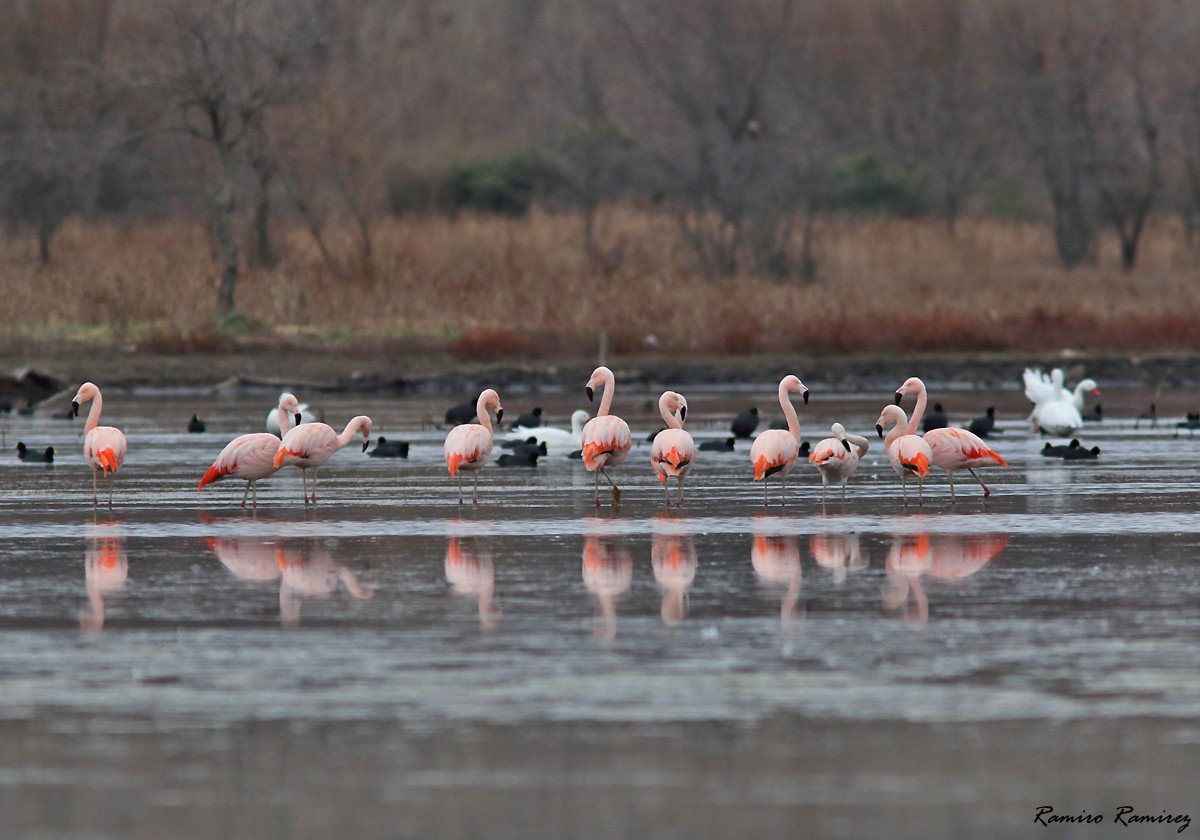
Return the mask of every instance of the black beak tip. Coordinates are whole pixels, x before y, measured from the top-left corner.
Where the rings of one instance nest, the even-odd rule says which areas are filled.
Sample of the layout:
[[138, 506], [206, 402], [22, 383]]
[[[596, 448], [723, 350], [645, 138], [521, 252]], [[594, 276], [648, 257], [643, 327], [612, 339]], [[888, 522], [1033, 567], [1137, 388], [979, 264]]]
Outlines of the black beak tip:
[[809, 403], [810, 394], [810, 390], [805, 390], [802, 395], [803, 401], [806, 405]]
[[502, 408], [498, 408], [496, 414], [497, 418], [497, 422], [500, 422], [503, 418], [504, 412]]
[[879, 437], [882, 438], [884, 434], [882, 425], [876, 423], [876, 429]]
[[902, 400], [902, 396], [903, 396], [900, 392], [896, 392], [894, 402], [895, 405], [900, 405]]
[[362, 452], [366, 452], [368, 448], [369, 444], [369, 441], [364, 441], [362, 445]]
[[71, 404], [72, 415], [77, 417], [79, 413], [79, 403], [73, 400]]
[[590, 402], [594, 400], [594, 390], [590, 387], [586, 387], [585, 390], [588, 398]]
[[851, 452], [851, 447], [848, 441], [844, 440], [841, 440], [842, 444], [847, 452]]
[[687, 407], [683, 406], [680, 410], [680, 415], [681, 421], [686, 419]]
[[302, 413], [295, 413], [294, 418], [296, 426], [301, 425], [302, 421]]

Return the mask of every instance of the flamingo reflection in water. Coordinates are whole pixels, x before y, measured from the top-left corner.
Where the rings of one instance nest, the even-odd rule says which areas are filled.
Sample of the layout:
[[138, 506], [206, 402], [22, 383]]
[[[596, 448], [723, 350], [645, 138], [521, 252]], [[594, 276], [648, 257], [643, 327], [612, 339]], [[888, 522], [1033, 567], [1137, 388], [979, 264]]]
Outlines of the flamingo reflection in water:
[[687, 615], [687, 594], [694, 580], [698, 564], [696, 550], [691, 536], [666, 533], [656, 529], [651, 550], [652, 567], [655, 579], [662, 591], [661, 616], [664, 624], [672, 626], [682, 621]]
[[760, 581], [774, 588], [787, 587], [781, 600], [780, 613], [781, 623], [786, 627], [792, 623], [801, 590], [802, 577], [801, 560], [797, 537], [790, 534], [762, 532], [755, 534], [751, 554], [751, 562]]
[[87, 544], [85, 560], [85, 583], [90, 609], [80, 613], [80, 625], [82, 629], [93, 631], [102, 630], [105, 620], [104, 596], [123, 590], [128, 574], [128, 563], [125, 547], [125, 537], [123, 527], [118, 522], [98, 522], [86, 525], [85, 536]]
[[[629, 588], [632, 580], [633, 564], [631, 556], [621, 541], [613, 536], [586, 532], [582, 562], [582, 576], [586, 587], [597, 599], [599, 611], [593, 624], [593, 633], [597, 638], [608, 641], [616, 637], [615, 599]], [[587, 522], [592, 524], [603, 521], [590, 517]]]
[[928, 601], [921, 580], [925, 576], [945, 580], [963, 579], [975, 574], [999, 554], [1007, 544], [1008, 536], [1003, 534], [945, 535], [916, 534], [897, 536], [893, 539], [886, 562], [887, 583], [882, 593], [884, 606], [889, 609], [899, 611], [900, 616], [911, 623], [923, 625], [928, 621]]
[[318, 541], [288, 542], [247, 537], [217, 538], [209, 537], [206, 541], [209, 548], [228, 569], [240, 578], [253, 581], [279, 581], [279, 599], [282, 623], [289, 626], [298, 625], [303, 598], [329, 597], [342, 583], [354, 598], [370, 599], [374, 590], [363, 587], [348, 568], [334, 562], [329, 550]]
[[500, 622], [501, 608], [493, 603], [494, 589], [494, 567], [491, 555], [488, 551], [477, 548], [472, 539], [459, 536], [449, 536], [445, 559], [445, 576], [455, 594], [465, 598], [477, 600], [480, 625], [486, 630], [494, 629]]
[[845, 581], [848, 572], [861, 570], [869, 566], [869, 555], [861, 548], [859, 534], [813, 534], [810, 538], [809, 549], [814, 560], [821, 566], [831, 571], [835, 583], [841, 584]]

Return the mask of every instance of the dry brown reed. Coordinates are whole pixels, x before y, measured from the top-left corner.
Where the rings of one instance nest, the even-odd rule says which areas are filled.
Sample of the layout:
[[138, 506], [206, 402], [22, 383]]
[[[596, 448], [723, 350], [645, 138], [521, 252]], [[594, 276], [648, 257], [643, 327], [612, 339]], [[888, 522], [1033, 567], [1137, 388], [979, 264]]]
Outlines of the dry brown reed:
[[[782, 283], [754, 275], [714, 280], [700, 270], [667, 213], [611, 206], [599, 216], [599, 247], [611, 256], [606, 266], [588, 258], [578, 216], [537, 212], [522, 220], [487, 217], [386, 219], [376, 223], [371, 270], [330, 269], [300, 227], [283, 234], [284, 260], [272, 268], [246, 266], [237, 294], [239, 312], [269, 341], [299, 333], [335, 340], [408, 340], [467, 359], [550, 356], [591, 350], [602, 332], [615, 352], [657, 351], [735, 354], [780, 351], [1050, 350], [1171, 349], [1193, 347], [1200, 306], [1200, 260], [1173, 219], [1157, 218], [1146, 234], [1139, 266], [1131, 273], [1120, 271], [1115, 241], [1104, 240], [1093, 263], [1067, 272], [1058, 265], [1048, 225], [983, 219], [963, 221], [953, 237], [937, 222], [851, 218], [825, 220], [817, 235], [818, 276], [813, 283]], [[72, 221], [55, 236], [52, 265], [38, 266], [34, 242], [16, 237], [0, 241], [0, 291], [6, 303], [0, 336], [10, 341], [81, 339], [137, 341], [161, 352], [217, 350], [225, 346], [227, 333], [213, 325], [217, 273], [201, 225], [175, 221], [121, 227]], [[337, 253], [353, 254], [356, 239], [349, 229], [329, 232], [328, 242]]]

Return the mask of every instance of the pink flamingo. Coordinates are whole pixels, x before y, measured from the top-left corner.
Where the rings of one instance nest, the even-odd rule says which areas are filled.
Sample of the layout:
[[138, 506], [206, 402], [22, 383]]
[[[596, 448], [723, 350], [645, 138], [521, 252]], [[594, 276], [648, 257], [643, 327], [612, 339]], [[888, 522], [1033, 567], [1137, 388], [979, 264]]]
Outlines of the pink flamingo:
[[[276, 473], [275, 458], [280, 445], [280, 438], [270, 433], [252, 433], [239, 436], [225, 446], [198, 484], [197, 490], [230, 476], [247, 481], [241, 504], [242, 509], [246, 507], [246, 498], [253, 490], [253, 508], [257, 508], [256, 482]], [[296, 397], [289, 393], [282, 393], [279, 399], [277, 410], [279, 427], [285, 431], [291, 429], [293, 417], [296, 424], [300, 423], [301, 411]]]
[[620, 504], [620, 491], [607, 473], [608, 468], [618, 466], [626, 457], [632, 445], [631, 433], [627, 424], [623, 419], [610, 413], [615, 390], [615, 376], [608, 367], [600, 366], [594, 370], [585, 388], [589, 401], [594, 400], [594, 389], [603, 388], [604, 392], [597, 414], [585, 424], [581, 436], [583, 461], [586, 469], [595, 473], [595, 505], [599, 508], [598, 483], [601, 474], [611, 485], [614, 506]]
[[665, 533], [655, 533], [651, 551], [652, 570], [656, 581], [663, 593], [660, 612], [664, 624], [671, 626], [679, 623], [687, 615], [687, 594], [694, 580], [698, 565], [697, 553], [691, 537]]
[[[962, 428], [948, 427], [925, 432], [924, 438], [932, 452], [932, 464], [946, 471], [949, 478], [952, 502], [955, 500], [953, 474], [959, 469], [967, 469], [983, 489], [985, 499], [990, 495], [990, 491], [975, 472], [975, 468], [990, 466], [1009, 466], [1005, 459], [992, 449], [978, 436]], [[911, 376], [896, 392], [895, 399], [898, 406], [904, 395], [916, 394], [917, 400], [912, 417], [909, 421], [907, 430], [909, 434], [916, 434], [927, 403], [927, 393], [923, 380]]]
[[298, 425], [288, 431], [279, 444], [273, 463], [276, 469], [286, 465], [293, 465], [301, 468], [305, 504], [307, 508], [309, 501], [307, 482], [307, 470], [311, 468], [314, 472], [311, 501], [315, 506], [318, 471], [335, 453], [349, 444], [357, 432], [363, 437], [362, 451], [365, 452], [369, 444], [369, 437], [373, 424], [369, 417], [361, 415], [351, 419], [341, 434], [325, 423], [315, 422]]
[[502, 420], [503, 412], [498, 393], [491, 388], [481, 392], [476, 402], [476, 413], [479, 422], [459, 425], [451, 429], [445, 440], [443, 449], [448, 470], [451, 477], [457, 478], [460, 496], [459, 503], [463, 505], [461, 471], [471, 471], [474, 475], [472, 502], [477, 503], [478, 472], [486, 465], [493, 448], [493, 426], [489, 413], [489, 408], [495, 411], [498, 423]]
[[582, 568], [582, 575], [586, 588], [596, 597], [600, 611], [593, 626], [593, 633], [599, 639], [610, 641], [615, 638], [617, 616], [615, 608], [615, 599], [629, 588], [633, 573], [633, 561], [628, 551], [619, 540], [605, 535], [585, 534]]
[[485, 550], [477, 550], [466, 540], [461, 537], [450, 535], [444, 562], [445, 577], [456, 594], [476, 600], [481, 627], [486, 630], [492, 630], [500, 623], [501, 608], [493, 603], [495, 583], [494, 566], [491, 554]]
[[677, 505], [682, 505], [684, 497], [684, 482], [695, 460], [696, 448], [691, 435], [682, 428], [686, 419], [687, 403], [683, 396], [673, 391], [666, 391], [661, 396], [659, 402], [660, 413], [668, 428], [661, 431], [654, 438], [651, 449], [651, 464], [664, 488], [667, 507], [671, 507], [669, 488], [666, 480], [669, 475], [678, 478]]
[[847, 434], [841, 423], [833, 423], [831, 429], [833, 436], [820, 441], [814, 448], [809, 458], [810, 462], [816, 465], [822, 475], [822, 503], [825, 503], [827, 484], [831, 481], [840, 482], [843, 504], [845, 500], [846, 483], [856, 470], [861, 458], [869, 450], [869, 441], [864, 437]]
[[93, 505], [98, 505], [96, 471], [101, 470], [108, 479], [109, 499], [109, 509], [112, 510], [112, 496], [115, 473], [120, 470], [127, 453], [127, 442], [123, 433], [115, 427], [98, 425], [103, 403], [101, 392], [97, 386], [90, 382], [84, 382], [71, 402], [72, 415], [78, 416], [80, 404], [92, 400], [84, 430], [84, 458], [93, 471]]
[[894, 470], [901, 478], [905, 505], [907, 505], [906, 482], [907, 475], [911, 473], [917, 476], [919, 483], [919, 502], [923, 502], [923, 480], [929, 474], [932, 457], [932, 452], [928, 443], [920, 437], [907, 431], [909, 427], [908, 420], [902, 408], [896, 405], [884, 406], [875, 428], [882, 439], [886, 425], [894, 426], [884, 439], [884, 446]]
[[793, 467], [798, 456], [801, 433], [798, 417], [789, 397], [790, 392], [801, 393], [805, 404], [809, 402], [809, 391], [796, 375], [788, 375], [781, 380], [778, 387], [778, 398], [787, 420], [788, 430], [770, 429], [758, 435], [751, 446], [750, 459], [754, 467], [754, 481], [764, 481], [764, 506], [769, 505], [766, 478], [779, 473], [781, 486], [781, 506], [786, 506], [786, 477]]

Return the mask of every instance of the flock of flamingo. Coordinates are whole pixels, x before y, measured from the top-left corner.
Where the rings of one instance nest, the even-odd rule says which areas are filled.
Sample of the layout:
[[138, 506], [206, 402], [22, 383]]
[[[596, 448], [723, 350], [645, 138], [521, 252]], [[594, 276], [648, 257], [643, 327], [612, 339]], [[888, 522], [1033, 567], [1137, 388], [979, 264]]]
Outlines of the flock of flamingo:
[[[294, 394], [284, 393], [273, 414], [283, 438], [268, 432], [241, 435], [226, 445], [202, 477], [197, 489], [231, 477], [247, 482], [240, 505], [257, 505], [256, 483], [288, 465], [301, 469], [305, 504], [316, 504], [319, 469], [360, 434], [366, 452], [373, 421], [364, 414], [351, 419], [340, 434], [324, 422], [308, 422]], [[935, 466], [947, 473], [953, 501], [955, 472], [966, 469], [982, 487], [985, 498], [991, 493], [975, 470], [1009, 464], [974, 431], [948, 426], [919, 433], [927, 404], [927, 388], [918, 377], [908, 378], [895, 393], [895, 403], [884, 407], [875, 425], [890, 463], [900, 479], [906, 504], [908, 478], [918, 481], [918, 498], [922, 498], [924, 481]], [[602, 475], [611, 487], [614, 506], [620, 503], [620, 491], [609, 473], [625, 461], [634, 443], [628, 424], [612, 412], [616, 378], [607, 366], [596, 367], [584, 388], [590, 401], [602, 390], [597, 414], [584, 422], [578, 433], [583, 464], [594, 476], [595, 505], [600, 506], [599, 482]], [[792, 394], [809, 403], [809, 390], [796, 375], [786, 375], [778, 385], [778, 399], [786, 419], [787, 429], [768, 429], [755, 437], [750, 452], [754, 480], [764, 482], [764, 505], [770, 504], [766, 480], [775, 475], [780, 483], [780, 505], [786, 505], [786, 481], [802, 454], [800, 425]], [[697, 458], [697, 446], [685, 427], [688, 405], [685, 396], [668, 390], [659, 399], [659, 411], [666, 426], [651, 442], [650, 465], [662, 484], [667, 507], [683, 505], [685, 482]], [[472, 501], [478, 502], [478, 477], [493, 451], [495, 425], [504, 417], [500, 397], [494, 389], [486, 389], [475, 402], [475, 420], [450, 429], [443, 446], [446, 468], [458, 485], [460, 505], [463, 501], [463, 474], [473, 474]], [[97, 385], [87, 381], [72, 400], [72, 413], [77, 416], [81, 404], [92, 402], [84, 430], [84, 456], [93, 473], [93, 505], [98, 505], [98, 479], [102, 474], [108, 480], [108, 505], [112, 508], [113, 478], [123, 465], [128, 450], [125, 435], [116, 427], [99, 425], [103, 400]], [[867, 438], [847, 433], [841, 422], [832, 424], [832, 436], [813, 445], [809, 459], [821, 476], [823, 502], [829, 485], [840, 485], [843, 502], [847, 484], [870, 446]], [[1044, 387], [1058, 389], [1043, 402], [1060, 404], [1061, 374], [1057, 380], [1046, 379]], [[904, 396], [916, 397], [911, 418], [900, 405]], [[1053, 422], [1057, 416], [1051, 411], [1040, 418], [1044, 426]], [[677, 480], [674, 503], [668, 481]], [[576, 425], [587, 415], [576, 411]], [[312, 470], [311, 494], [307, 471]]]

